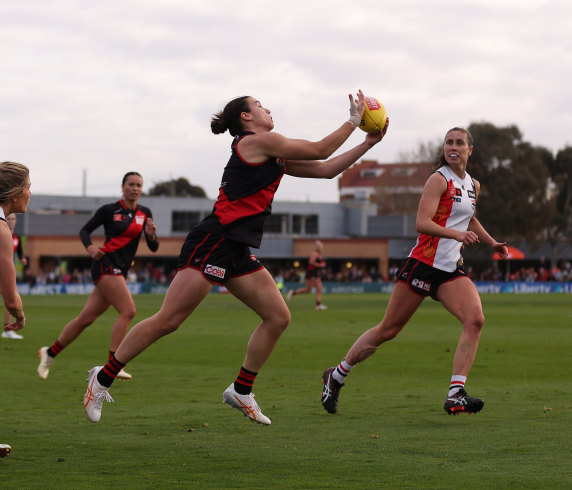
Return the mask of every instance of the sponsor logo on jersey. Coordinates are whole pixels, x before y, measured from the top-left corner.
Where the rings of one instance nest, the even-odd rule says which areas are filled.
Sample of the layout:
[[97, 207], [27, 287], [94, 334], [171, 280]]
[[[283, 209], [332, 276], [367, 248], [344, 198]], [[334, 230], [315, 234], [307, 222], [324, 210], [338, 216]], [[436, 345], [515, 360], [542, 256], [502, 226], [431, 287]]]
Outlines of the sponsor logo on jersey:
[[207, 274], [212, 275], [219, 278], [224, 279], [225, 275], [226, 269], [216, 266], [208, 264], [204, 269], [204, 273]]
[[121, 221], [125, 219], [125, 216], [121, 214], [114, 214], [113, 217], [113, 221]]
[[410, 282], [412, 286], [420, 289], [426, 291], [430, 291], [431, 285], [431, 283], [418, 279], [414, 279]]
[[468, 190], [467, 193], [469, 198], [474, 199], [476, 199], [476, 194], [474, 190]]
[[135, 218], [137, 225], [143, 225], [145, 220], [145, 216], [141, 216], [137, 215], [136, 216]]
[[113, 274], [117, 275], [121, 275], [122, 274], [122, 270], [118, 268], [113, 267], [115, 268], [111, 269], [113, 270]]
[[458, 196], [462, 196], [462, 192], [461, 189], [455, 188], [455, 195]]

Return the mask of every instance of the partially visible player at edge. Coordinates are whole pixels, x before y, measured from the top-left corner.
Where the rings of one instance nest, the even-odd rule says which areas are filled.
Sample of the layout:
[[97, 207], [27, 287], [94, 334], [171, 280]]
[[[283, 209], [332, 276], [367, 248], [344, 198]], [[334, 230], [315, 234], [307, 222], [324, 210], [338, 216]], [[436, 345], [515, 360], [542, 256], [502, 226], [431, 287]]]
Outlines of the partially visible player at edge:
[[482, 328], [485, 320], [479, 295], [475, 286], [463, 271], [462, 247], [482, 242], [490, 246], [504, 259], [508, 254], [506, 242], [500, 243], [490, 236], [474, 215], [480, 188], [479, 182], [471, 178], [466, 170], [468, 159], [473, 150], [473, 137], [466, 129], [455, 127], [447, 132], [436, 170], [427, 180], [420, 199], [416, 223], [418, 239], [408, 258], [401, 265], [396, 277], [395, 285], [382, 321], [359, 337], [338, 366], [327, 369], [323, 374], [322, 380], [324, 384], [321, 399], [322, 406], [330, 413], [337, 413], [339, 392], [351, 370], [356, 364], [364, 361], [376, 351], [379, 346], [397, 336], [427, 296], [438, 301], [461, 322], [463, 329], [454, 357], [451, 381], [444, 405], [445, 411], [450, 414], [463, 412], [472, 413], [480, 411], [484, 405], [483, 399], [469, 397], [465, 390], [465, 382], [475, 358]]
[[326, 310], [327, 306], [322, 303], [322, 293], [323, 287], [321, 274], [326, 264], [326, 263], [322, 256], [323, 244], [320, 240], [316, 240], [314, 249], [310, 255], [307, 269], [305, 275], [305, 287], [290, 290], [287, 294], [287, 300], [290, 301], [294, 295], [309, 293], [315, 288], [315, 310]]
[[[211, 130], [216, 135], [228, 130], [233, 137], [230, 158], [224, 170], [219, 195], [212, 212], [189, 233], [180, 253], [178, 271], [167, 292], [159, 312], [134, 326], [106, 365], [92, 368], [88, 380], [88, 388], [84, 398], [85, 411], [92, 422], [100, 421], [103, 399], [111, 400], [108, 390], [120, 369], [160, 338], [175, 331], [203, 300], [215, 284], [224, 285], [228, 291], [259, 315], [262, 321], [250, 336], [243, 364], [236, 379], [223, 393], [223, 402], [242, 411], [250, 420], [270, 426], [271, 420], [262, 413], [252, 394], [252, 387], [257, 375], [290, 322], [290, 312], [273, 278], [251, 252], [249, 247], [260, 247], [264, 221], [270, 214], [273, 199], [284, 173], [295, 177], [332, 178], [346, 169], [382, 139], [385, 131], [367, 136], [363, 142], [338, 156], [322, 161], [318, 159], [329, 158], [348, 138], [360, 122], [365, 107], [363, 93], [359, 91], [356, 102], [350, 94], [350, 119], [318, 142], [287, 138], [273, 131], [274, 123], [270, 111], [254, 98], [245, 95], [230, 101], [223, 110], [212, 117]], [[195, 375], [200, 376], [200, 366], [195, 366]]]
[[[108, 358], [111, 357], [125, 336], [130, 324], [136, 313], [135, 305], [126, 283], [126, 277], [135, 256], [142, 233], [145, 235], [147, 246], [153, 252], [157, 252], [159, 245], [151, 212], [147, 207], [137, 204], [143, 189], [143, 179], [138, 172], [129, 172], [123, 177], [122, 184], [123, 198], [119, 201], [101, 206], [80, 231], [79, 237], [92, 259], [91, 276], [95, 286], [80, 314], [66, 325], [55, 342], [49, 347], [41, 347], [39, 351], [40, 362], [37, 371], [40, 378], [46, 379], [57, 355], [68, 346], [89, 326], [111, 306], [117, 310], [118, 316], [112, 328]], [[100, 226], [104, 227], [105, 241], [100, 249], [92, 244], [91, 233]], [[132, 376], [123, 370], [118, 377], [129, 380]]]
[[[15, 229], [17, 221], [15, 213], [5, 217], [6, 221], [12, 234], [14, 247], [14, 260], [18, 258], [24, 267], [27, 265], [27, 258], [24, 256], [21, 237], [15, 233]], [[15, 331], [4, 328], [2, 334], [3, 338], [18, 340], [23, 339], [23, 336], [16, 333]], [[11, 317], [7, 309], [4, 309], [4, 327], [10, 323]]]
[[[5, 219], [13, 213], [25, 213], [31, 196], [29, 170], [26, 166], [18, 163], [8, 161], [0, 163], [0, 285], [4, 306], [14, 320], [6, 325], [6, 329], [14, 331], [24, 328], [26, 320], [21, 299], [17, 289], [16, 272], [13, 259], [14, 247], [12, 232]], [[7, 444], [0, 444], [0, 459], [11, 453], [11, 446]], [[8, 372], [3, 375], [8, 376]]]

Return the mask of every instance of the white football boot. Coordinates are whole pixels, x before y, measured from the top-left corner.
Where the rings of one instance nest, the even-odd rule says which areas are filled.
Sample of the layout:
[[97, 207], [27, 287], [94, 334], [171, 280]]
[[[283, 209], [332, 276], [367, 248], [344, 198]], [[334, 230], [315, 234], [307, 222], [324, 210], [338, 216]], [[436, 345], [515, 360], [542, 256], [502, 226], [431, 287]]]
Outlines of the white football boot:
[[40, 363], [38, 366], [37, 371], [40, 378], [45, 379], [48, 377], [50, 369], [54, 362], [54, 358], [48, 355], [48, 347], [44, 346], [39, 349], [38, 354], [40, 359]]
[[132, 379], [132, 375], [124, 370], [125, 369], [121, 369], [118, 373], [116, 377], [117, 379], [130, 380]]
[[97, 379], [97, 375], [104, 366], [96, 366], [90, 370], [87, 380], [88, 386], [84, 399], [84, 409], [90, 421], [97, 423], [101, 417], [102, 407], [104, 399], [108, 402], [113, 402], [113, 399], [108, 392], [109, 388], [102, 386]]
[[232, 407], [242, 411], [246, 417], [255, 422], [265, 425], [271, 425], [271, 420], [262, 413], [260, 408], [254, 398], [254, 394], [242, 395], [238, 393], [234, 390], [234, 382], [223, 392], [223, 403], [226, 403]]

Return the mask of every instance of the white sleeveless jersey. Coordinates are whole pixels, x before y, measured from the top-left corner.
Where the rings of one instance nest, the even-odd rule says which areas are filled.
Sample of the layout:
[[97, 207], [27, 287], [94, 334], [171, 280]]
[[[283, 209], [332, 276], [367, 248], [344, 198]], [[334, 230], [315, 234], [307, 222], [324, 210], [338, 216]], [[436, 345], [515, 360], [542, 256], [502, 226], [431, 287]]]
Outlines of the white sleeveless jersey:
[[[469, 223], [475, 212], [476, 200], [476, 191], [474, 183], [470, 175], [466, 172], [464, 180], [457, 176], [447, 165], [436, 170], [447, 180], [447, 188], [441, 197], [437, 210], [433, 218], [434, 222], [444, 227], [460, 231], [467, 231]], [[458, 266], [462, 265], [461, 249], [463, 244], [457, 240], [420, 234], [414, 247], [409, 256], [438, 269], [452, 273]]]

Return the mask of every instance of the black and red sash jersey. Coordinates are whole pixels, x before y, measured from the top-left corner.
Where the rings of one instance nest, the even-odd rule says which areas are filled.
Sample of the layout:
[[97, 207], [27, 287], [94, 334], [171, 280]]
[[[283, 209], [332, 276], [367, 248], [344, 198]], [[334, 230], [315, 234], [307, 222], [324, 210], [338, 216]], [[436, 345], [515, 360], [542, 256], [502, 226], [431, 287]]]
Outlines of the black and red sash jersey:
[[[322, 268], [317, 266], [311, 263], [309, 263], [307, 269], [307, 271], [314, 271], [320, 269]], [[321, 264], [325, 263], [321, 255], [320, 255], [315, 259], [315, 263], [317, 264]]]
[[198, 229], [224, 237], [256, 248], [260, 246], [263, 233], [264, 220], [271, 214], [271, 206], [276, 191], [285, 172], [285, 162], [278, 158], [272, 157], [262, 163], [256, 164], [250, 163], [243, 159], [237, 148], [238, 142], [243, 138], [255, 133], [249, 132], [242, 132], [235, 137], [231, 146], [232, 152], [229, 160], [224, 170], [218, 198], [214, 205], [213, 212], [197, 225]]
[[[106, 256], [115, 266], [125, 269], [130, 268], [138, 246], [147, 219], [152, 217], [151, 211], [146, 207], [138, 205], [135, 209], [128, 209], [122, 200], [101, 206], [80, 231], [80, 239], [86, 248], [92, 244], [90, 233], [103, 224], [105, 233], [105, 242], [101, 248], [105, 252]], [[146, 236], [147, 245], [152, 252], [157, 251], [159, 244], [158, 240], [152, 241]]]

